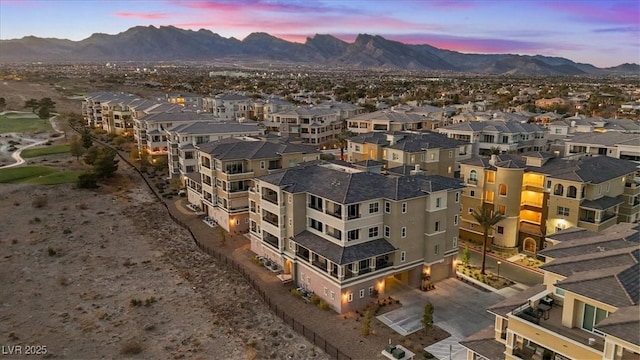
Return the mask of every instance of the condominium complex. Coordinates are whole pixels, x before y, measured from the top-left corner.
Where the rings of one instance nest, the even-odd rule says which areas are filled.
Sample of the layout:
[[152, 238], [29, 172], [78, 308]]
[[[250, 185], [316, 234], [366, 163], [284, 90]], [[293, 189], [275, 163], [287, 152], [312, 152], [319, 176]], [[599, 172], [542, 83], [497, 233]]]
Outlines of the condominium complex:
[[272, 113], [270, 117], [261, 122], [269, 132], [275, 133], [282, 137], [289, 138], [298, 138], [304, 143], [317, 145], [327, 143], [333, 141], [342, 130], [341, 112], [340, 108], [323, 107], [295, 107]]
[[385, 292], [385, 279], [392, 276], [406, 284], [416, 287], [451, 276], [453, 272], [453, 261], [457, 252], [458, 226], [462, 186], [458, 180], [436, 175], [428, 176], [420, 175], [393, 177], [359, 170], [346, 166], [324, 163], [312, 163], [278, 171], [255, 178], [255, 187], [249, 191], [249, 223], [252, 251], [279, 264], [299, 286], [313, 292], [329, 304], [331, 308], [340, 313], [360, 308], [371, 301], [371, 295]]
[[199, 207], [220, 226], [228, 232], [233, 234], [246, 233], [249, 228], [249, 206], [248, 195], [255, 191], [254, 178], [268, 173], [277, 169], [293, 167], [305, 162], [319, 159], [319, 152], [307, 146], [287, 143], [267, 141], [263, 139], [241, 138], [228, 138], [222, 140], [194, 145], [197, 151], [198, 167], [198, 172], [186, 174], [187, 178], [187, 193], [189, 202]]
[[600, 233], [575, 228], [557, 232], [549, 241], [555, 244], [540, 252], [548, 261], [540, 268], [544, 271], [544, 282], [487, 308], [488, 313], [495, 315], [495, 324], [461, 342], [467, 349], [467, 360], [479, 359], [536, 360], [553, 359], [562, 360], [575, 359], [630, 360], [640, 358], [640, 263], [639, 224], [620, 223]]
[[587, 133], [577, 134], [564, 140], [564, 152], [566, 155], [573, 154], [580, 154], [582, 153], [596, 155], [602, 155], [622, 159], [636, 161], [640, 161], [640, 134], [632, 133], [613, 132], [609, 131], [604, 133]]
[[177, 125], [167, 130], [167, 147], [169, 150], [168, 162], [169, 172], [169, 176], [180, 175], [183, 180], [186, 174], [196, 172], [198, 160], [196, 145], [204, 143], [232, 137], [239, 137], [260, 136], [264, 134], [264, 129], [258, 126], [256, 122], [241, 123], [235, 122], [218, 122], [198, 121]]
[[382, 162], [388, 171], [397, 172], [392, 169], [405, 166], [425, 172], [429, 175], [440, 175], [451, 177], [459, 170], [458, 161], [470, 158], [470, 145], [462, 141], [448, 138], [441, 134], [430, 132], [413, 133], [405, 132], [394, 132], [388, 133], [378, 132], [360, 133], [348, 139], [347, 150], [347, 157], [349, 161], [354, 162], [373, 160]]
[[637, 165], [632, 162], [603, 156], [587, 156], [572, 158], [558, 158], [546, 153], [535, 152], [519, 155], [493, 155], [489, 157], [475, 157], [461, 162], [461, 177], [466, 187], [462, 199], [461, 237], [480, 241], [482, 237], [482, 229], [472, 215], [473, 210], [488, 206], [505, 216], [490, 236], [495, 246], [506, 248], [519, 248], [526, 252], [534, 254], [542, 248], [544, 236], [566, 228], [579, 227], [599, 232], [621, 221], [635, 222], [639, 220], [640, 204], [640, 187], [636, 178]]
[[501, 153], [520, 153], [534, 151], [545, 151], [547, 143], [546, 130], [538, 125], [516, 121], [487, 120], [487, 121], [464, 122], [443, 127], [438, 129], [438, 132], [447, 135], [448, 137], [464, 141], [472, 144], [472, 154], [477, 155], [488, 155], [497, 150]]
[[439, 116], [435, 118], [425, 116], [421, 114], [401, 111], [384, 110], [374, 112], [361, 114], [347, 120], [347, 129], [352, 132], [357, 134], [377, 131], [384, 132], [434, 130], [439, 127], [443, 120]]

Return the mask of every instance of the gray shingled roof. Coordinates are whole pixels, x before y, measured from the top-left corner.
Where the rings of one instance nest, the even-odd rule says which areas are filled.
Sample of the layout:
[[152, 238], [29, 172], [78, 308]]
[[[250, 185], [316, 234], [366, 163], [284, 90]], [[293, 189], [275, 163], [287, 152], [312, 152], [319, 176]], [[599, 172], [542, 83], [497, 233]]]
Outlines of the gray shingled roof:
[[[497, 156], [496, 166], [501, 167], [523, 167], [529, 171], [546, 174], [552, 178], [589, 183], [597, 184], [632, 173], [637, 170], [637, 165], [631, 161], [618, 159], [605, 156], [587, 156], [576, 160], [572, 160], [554, 157], [550, 159], [541, 166], [527, 166], [524, 157], [528, 154], [517, 155], [501, 154]], [[488, 157], [473, 157], [469, 159], [461, 161], [460, 163], [475, 166], [481, 166], [485, 168], [491, 168]]]
[[507, 314], [513, 310], [527, 303], [530, 298], [547, 290], [545, 284], [537, 284], [522, 291], [512, 296], [508, 297], [501, 301], [487, 308], [488, 313], [489, 312], [503, 317], [507, 317]]
[[319, 164], [301, 164], [297, 167], [284, 169], [258, 178], [260, 180], [283, 187], [289, 192], [294, 193], [307, 192], [343, 204], [351, 204], [379, 198], [387, 198], [395, 201], [424, 196], [429, 193], [451, 189], [460, 189], [464, 187], [459, 180], [436, 175], [425, 176], [421, 175], [393, 177], [367, 172], [349, 172], [327, 167]]
[[376, 256], [394, 252], [396, 248], [386, 240], [382, 238], [355, 245], [342, 247], [306, 230], [294, 237], [294, 241], [313, 252], [318, 254], [339, 265], [344, 265]]
[[596, 328], [604, 333], [631, 343], [640, 346], [640, 307], [637, 305], [634, 306], [622, 307], [596, 325]]
[[466, 144], [466, 142], [449, 138], [446, 135], [432, 132], [424, 132], [419, 134], [407, 134], [400, 140], [396, 142], [397, 143], [388, 147], [391, 149], [395, 149], [407, 152], [419, 152], [428, 149], [440, 148], [441, 149], [454, 149]]
[[566, 143], [575, 144], [592, 144], [608, 146], [623, 145], [623, 144], [635, 146], [640, 146], [640, 134], [632, 134], [613, 131], [602, 133], [589, 133], [577, 134], [566, 140]]
[[631, 253], [630, 248], [626, 248], [611, 250], [604, 249], [603, 251], [598, 250], [592, 253], [588, 253], [554, 260], [541, 266], [541, 269], [554, 273], [568, 277], [575, 273], [585, 271], [625, 265], [630, 266], [637, 262]]
[[639, 287], [638, 286], [640, 273], [638, 271], [638, 263], [630, 266], [626, 265], [616, 266], [604, 268], [595, 268], [588, 271], [578, 272], [555, 284], [559, 288], [614, 306], [617, 307], [633, 305], [637, 304]]
[[[245, 133], [249, 132], [253, 133], [258, 132], [264, 132], [264, 130], [255, 123], [222, 122], [200, 121], [184, 124], [179, 124], [168, 130], [180, 134], [205, 134], [228, 133]], [[208, 120], [212, 119], [208, 116]]]
[[504, 353], [506, 349], [504, 344], [495, 339], [495, 325], [491, 325], [487, 327], [459, 342], [460, 345], [471, 350], [487, 359], [493, 360], [502, 359], [504, 358]]
[[214, 158], [220, 160], [260, 159], [277, 158], [282, 154], [291, 153], [298, 153], [309, 154], [318, 152], [312, 147], [288, 143], [277, 143], [265, 141], [247, 141], [236, 138], [228, 138], [216, 141], [200, 144], [196, 146], [199, 150], [210, 155]]
[[513, 134], [518, 133], [544, 132], [545, 129], [535, 124], [517, 121], [510, 121], [491, 120], [487, 121], [483, 121], [463, 122], [442, 127], [441, 129], [446, 130], [468, 131], [473, 132], [489, 132]]
[[424, 116], [416, 114], [408, 113], [401, 113], [395, 112], [388, 110], [381, 110], [375, 112], [360, 114], [349, 119], [352, 121], [373, 121], [371, 120], [388, 121], [394, 123], [413, 123], [425, 121], [426, 119]]
[[582, 207], [599, 210], [605, 210], [620, 204], [624, 202], [620, 199], [607, 196], [604, 196], [600, 198], [595, 200], [583, 200], [580, 206]]

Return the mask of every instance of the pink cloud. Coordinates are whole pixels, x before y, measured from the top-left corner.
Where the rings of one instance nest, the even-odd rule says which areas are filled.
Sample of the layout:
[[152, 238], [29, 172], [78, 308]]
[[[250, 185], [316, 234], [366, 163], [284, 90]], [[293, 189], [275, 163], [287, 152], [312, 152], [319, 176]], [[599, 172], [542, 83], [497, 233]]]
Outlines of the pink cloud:
[[174, 1], [174, 5], [182, 6], [188, 8], [213, 11], [232, 12], [244, 12], [248, 10], [254, 12], [261, 12], [265, 11], [270, 12], [326, 12], [336, 10], [329, 7], [319, 5], [299, 4], [294, 4], [287, 2], [256, 0], [208, 0], [198, 0], [194, 1]]
[[438, 8], [451, 9], [469, 9], [476, 8], [477, 6], [476, 2], [469, 0], [438, 0], [434, 1], [430, 1], [428, 4]]
[[169, 17], [168, 13], [156, 12], [117, 12], [113, 14], [117, 17], [124, 18], [134, 18], [147, 20], [151, 20], [164, 19]]

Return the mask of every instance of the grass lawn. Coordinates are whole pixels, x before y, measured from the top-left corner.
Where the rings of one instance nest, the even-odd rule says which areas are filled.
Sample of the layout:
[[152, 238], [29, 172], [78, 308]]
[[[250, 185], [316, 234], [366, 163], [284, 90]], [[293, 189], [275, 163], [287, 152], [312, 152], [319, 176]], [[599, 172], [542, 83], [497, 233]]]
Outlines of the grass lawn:
[[14, 115], [0, 115], [0, 134], [5, 133], [15, 132], [20, 133], [25, 133], [44, 132], [49, 131], [52, 129], [49, 121], [36, 118], [16, 117], [15, 113]]
[[60, 145], [54, 145], [41, 147], [31, 148], [25, 150], [21, 152], [21, 157], [26, 158], [30, 158], [47, 155], [54, 154], [64, 153], [69, 152], [70, 145], [66, 144], [62, 144]]
[[27, 166], [23, 167], [19, 167], [0, 169], [0, 183], [21, 183], [30, 184], [51, 185], [64, 183], [75, 182], [79, 175], [84, 171], [62, 171], [51, 167], [41, 166]]

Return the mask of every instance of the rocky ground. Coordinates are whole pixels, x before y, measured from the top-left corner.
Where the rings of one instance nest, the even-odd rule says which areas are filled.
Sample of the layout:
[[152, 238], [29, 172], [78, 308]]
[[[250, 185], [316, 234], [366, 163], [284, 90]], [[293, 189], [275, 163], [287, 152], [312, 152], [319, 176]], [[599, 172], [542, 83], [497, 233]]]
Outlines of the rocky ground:
[[74, 189], [72, 185], [41, 187], [14, 185], [0, 185], [0, 284], [0, 342], [5, 353], [14, 345], [21, 345], [24, 353], [27, 345], [46, 346], [46, 357], [74, 359], [134, 357], [148, 359], [189, 358], [267, 359], [272, 358], [284, 359], [327, 358], [309, 343], [275, 317], [240, 276], [197, 250], [187, 232], [173, 223], [150, 193], [135, 177], [133, 171], [121, 164], [118, 178], [96, 191]]

